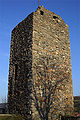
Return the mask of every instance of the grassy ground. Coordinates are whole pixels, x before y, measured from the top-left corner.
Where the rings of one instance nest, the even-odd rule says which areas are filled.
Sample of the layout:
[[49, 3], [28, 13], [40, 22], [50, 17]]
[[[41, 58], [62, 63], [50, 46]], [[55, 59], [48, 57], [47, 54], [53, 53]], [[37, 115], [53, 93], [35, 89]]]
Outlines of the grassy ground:
[[4, 114], [0, 114], [0, 120], [24, 120], [21, 116], [17, 115]]

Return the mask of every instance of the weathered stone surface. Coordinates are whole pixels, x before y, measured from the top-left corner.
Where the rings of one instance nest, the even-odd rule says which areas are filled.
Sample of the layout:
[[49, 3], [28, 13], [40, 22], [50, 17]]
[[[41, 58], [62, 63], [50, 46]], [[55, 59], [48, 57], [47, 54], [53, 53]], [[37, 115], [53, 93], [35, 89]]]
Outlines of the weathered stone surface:
[[[56, 65], [54, 67], [59, 66], [59, 70], [59, 74], [56, 78], [56, 72], [58, 69], [57, 67], [55, 72], [55, 70], [52, 72], [54, 72], [55, 80], [63, 77], [62, 73], [60, 73], [60, 71], [64, 70], [64, 74], [66, 75], [66, 79], [60, 84], [58, 86], [59, 89], [56, 90], [56, 99], [54, 105], [56, 104], [56, 110], [54, 110], [53, 115], [54, 115], [56, 120], [61, 113], [64, 117], [64, 115], [72, 115], [73, 113], [73, 94], [72, 81], [71, 62], [70, 44], [69, 39], [69, 28], [61, 18], [61, 17], [49, 11], [42, 7], [39, 7], [36, 12], [35, 12], [31, 14], [24, 20], [16, 26], [12, 32], [11, 48], [10, 53], [10, 58], [9, 77], [9, 83], [8, 94], [9, 112], [12, 113], [18, 113], [23, 114], [26, 116], [26, 120], [30, 120], [32, 119], [37, 120], [37, 117], [39, 117], [38, 113], [30, 97], [32, 92], [32, 86], [33, 80], [35, 83], [35, 76], [34, 74], [36, 70], [35, 69], [35, 64], [39, 63], [40, 56], [45, 57], [46, 55], [50, 57], [50, 62], [51, 62]], [[48, 119], [51, 120], [51, 114]], [[53, 80], [54, 82], [54, 77]]]
[[31, 101], [30, 97], [31, 89], [32, 73], [32, 69], [31, 71], [32, 67], [32, 38], [33, 22], [33, 13], [29, 15], [25, 20], [18, 24], [18, 26], [16, 26], [12, 32], [11, 48], [10, 53], [10, 58], [9, 75], [9, 84], [8, 95], [9, 111], [11, 113], [16, 113], [25, 114], [26, 118], [26, 119], [30, 119], [31, 120], [30, 110], [31, 108]]

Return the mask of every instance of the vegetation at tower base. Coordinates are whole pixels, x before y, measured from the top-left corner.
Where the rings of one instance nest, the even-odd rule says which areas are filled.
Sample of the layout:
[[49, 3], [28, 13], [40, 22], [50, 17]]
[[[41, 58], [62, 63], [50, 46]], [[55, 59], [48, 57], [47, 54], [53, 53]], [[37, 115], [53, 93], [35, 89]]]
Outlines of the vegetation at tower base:
[[18, 114], [19, 115], [11, 114], [0, 114], [0, 120], [25, 120], [24, 117]]
[[[55, 114], [53, 113], [55, 113], [57, 108], [56, 109], [57, 105], [57, 101], [59, 98], [60, 97], [56, 97], [56, 93], [57, 95], [59, 91], [63, 89], [63, 88], [60, 87], [60, 83], [61, 85], [63, 80], [63, 83], [66, 78], [67, 80], [69, 76], [69, 73], [68, 73], [65, 74], [64, 70], [65, 68], [61, 70], [60, 70], [61, 68], [56, 64], [58, 63], [53, 63], [52, 59], [51, 61], [51, 56], [49, 56], [46, 52], [46, 56], [45, 57], [40, 55], [39, 54], [39, 58], [38, 62], [40, 63], [36, 63], [34, 66], [36, 70], [34, 74], [35, 74], [34, 77], [35, 75], [35, 80], [33, 84], [33, 96], [32, 94], [33, 103], [37, 110], [40, 117], [40, 120], [49, 120], [49, 116], [51, 119], [52, 120], [53, 120]], [[66, 77], [66, 74], [67, 74], [68, 77]], [[57, 116], [58, 118], [59, 120], [59, 116]], [[61, 79], [60, 77], [61, 74]], [[35, 119], [37, 119], [36, 117]], [[61, 101], [62, 103], [62, 100]]]

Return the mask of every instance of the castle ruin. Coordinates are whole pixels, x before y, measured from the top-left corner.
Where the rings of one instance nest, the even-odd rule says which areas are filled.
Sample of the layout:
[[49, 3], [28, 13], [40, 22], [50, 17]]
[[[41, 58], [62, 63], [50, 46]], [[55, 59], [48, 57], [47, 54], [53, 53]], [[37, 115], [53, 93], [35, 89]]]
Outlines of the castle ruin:
[[[47, 103], [45, 104], [48, 104], [49, 100], [45, 95], [42, 88], [43, 84], [43, 80], [45, 81], [44, 82], [50, 80], [50, 82], [46, 82], [47, 86], [47, 89], [49, 88], [50, 90], [50, 86], [53, 88], [53, 84], [57, 83], [56, 82], [56, 81], [60, 81], [57, 85], [55, 91], [52, 89], [51, 98], [49, 99], [53, 99], [52, 106], [54, 106], [50, 109], [48, 119], [51, 120], [54, 118], [57, 120], [57, 116], [62, 115], [64, 116], [67, 115], [69, 116], [73, 114], [73, 90], [72, 81], [71, 60], [70, 46], [69, 37], [69, 28], [62, 19], [61, 17], [50, 11], [41, 6], [36, 10], [37, 11], [32, 13], [15, 27], [12, 32], [11, 42], [10, 57], [9, 74], [8, 95], [8, 105], [9, 113], [16, 113], [22, 114], [25, 116], [26, 120], [35, 120], [40, 119], [40, 115], [38, 110], [35, 105], [34, 101], [32, 97], [35, 99], [33, 92], [33, 90], [35, 86], [35, 94], [39, 95], [40, 100], [39, 100], [40, 103], [39, 106], [42, 104], [42, 109], [44, 109], [44, 105], [45, 101], [42, 98], [46, 97], [47, 99]], [[48, 97], [48, 94], [49, 90], [48, 90], [46, 90]], [[39, 74], [43, 76], [39, 77]], [[43, 104], [40, 101], [41, 100], [42, 100]], [[46, 66], [48, 67], [43, 67]], [[34, 83], [34, 87], [33, 86]]]

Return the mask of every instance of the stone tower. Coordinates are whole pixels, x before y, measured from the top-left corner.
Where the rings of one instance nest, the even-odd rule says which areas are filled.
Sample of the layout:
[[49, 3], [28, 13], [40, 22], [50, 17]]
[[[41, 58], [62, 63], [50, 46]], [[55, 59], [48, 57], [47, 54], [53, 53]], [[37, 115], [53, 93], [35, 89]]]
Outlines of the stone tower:
[[[36, 120], [40, 118], [38, 111], [35, 106], [31, 96], [33, 96], [33, 89], [32, 85], [37, 83], [37, 87], [35, 84], [36, 95], [37, 93], [39, 97], [39, 92], [38, 90], [42, 89], [40, 88], [40, 84], [38, 80], [38, 77], [37, 70], [40, 74], [43, 70], [44, 75], [46, 70], [47, 71], [49, 72], [47, 73], [49, 77], [52, 76], [50, 79], [51, 83], [50, 85], [51, 85], [55, 84], [57, 80], [63, 80], [57, 84], [56, 90], [53, 92], [57, 93], [53, 96], [56, 99], [53, 99], [53, 107], [49, 114], [49, 120], [53, 119], [52, 118], [50, 114], [52, 113], [55, 120], [57, 119], [57, 116], [62, 115], [72, 115], [73, 113], [73, 91], [72, 82], [71, 61], [70, 45], [69, 38], [69, 28], [61, 18], [61, 17], [50, 11], [42, 7], [38, 7], [37, 11], [32, 13], [15, 27], [12, 32], [11, 44], [10, 55], [9, 76], [8, 95], [8, 103], [9, 113], [18, 113], [23, 114], [26, 118], [26, 120], [30, 120], [32, 119]], [[43, 63], [44, 63], [48, 65], [48, 70], [47, 67], [45, 71], [44, 72], [44, 67]], [[48, 59], [48, 63], [47, 64], [47, 59]], [[43, 97], [43, 94], [40, 96]], [[43, 105], [42, 109], [45, 106]], [[39, 117], [37, 119], [36, 115], [37, 116]], [[44, 78], [39, 78], [42, 79]]]

